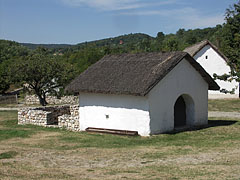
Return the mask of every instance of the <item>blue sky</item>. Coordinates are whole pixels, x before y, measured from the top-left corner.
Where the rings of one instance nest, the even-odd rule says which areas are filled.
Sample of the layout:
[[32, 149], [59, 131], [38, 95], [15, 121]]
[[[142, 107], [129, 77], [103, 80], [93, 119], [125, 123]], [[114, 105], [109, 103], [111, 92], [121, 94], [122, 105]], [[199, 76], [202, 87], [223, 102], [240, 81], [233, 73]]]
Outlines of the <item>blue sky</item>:
[[113, 37], [120, 35], [139, 32], [148, 34], [155, 37], [158, 31], [164, 32], [165, 34], [174, 33], [180, 28], [191, 29], [198, 28], [213, 27], [224, 22], [224, 16], [226, 8], [233, 4], [238, 2], [238, 0], [0, 0], [0, 39], [4, 39], [13, 40], [19, 42], [44, 43], [66, 43], [75, 44], [81, 42]]

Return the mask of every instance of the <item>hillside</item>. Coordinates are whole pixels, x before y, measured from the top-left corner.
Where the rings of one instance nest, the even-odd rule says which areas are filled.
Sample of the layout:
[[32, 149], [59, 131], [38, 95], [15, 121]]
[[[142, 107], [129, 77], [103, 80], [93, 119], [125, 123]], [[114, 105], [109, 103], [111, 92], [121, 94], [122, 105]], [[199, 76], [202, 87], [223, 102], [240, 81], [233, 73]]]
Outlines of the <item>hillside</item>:
[[59, 49], [72, 47], [74, 45], [66, 44], [41, 44], [25, 43], [19, 43], [22, 45], [28, 48], [33, 50], [37, 48], [38, 47], [43, 47], [49, 49]]
[[84, 42], [76, 44], [77, 45], [67, 44], [42, 44], [24, 43], [19, 43], [22, 45], [28, 48], [33, 50], [37, 48], [38, 47], [43, 47], [49, 49], [58, 49], [73, 48], [80, 49], [86, 46], [86, 45], [91, 46], [93, 45], [97, 47], [108, 46], [115, 46], [121, 44], [123, 44], [136, 43], [145, 39], [153, 40], [154, 38], [146, 34], [141, 33], [137, 33], [133, 34], [131, 32], [131, 34], [114, 37], [98, 40], [88, 42]]
[[[87, 42], [79, 43], [75, 45], [65, 44], [41, 44], [19, 43], [12, 41], [0, 40], [0, 66], [2, 77], [1, 85], [5, 79], [3, 76], [7, 76], [7, 66], [10, 66], [11, 63], [16, 63], [20, 59], [24, 59], [28, 56], [32, 54], [37, 54], [42, 51], [36, 47], [40, 47], [38, 46], [45, 48], [45, 54], [57, 56], [58, 54], [57, 59], [65, 62], [70, 64], [76, 70], [75, 74], [79, 74], [89, 67], [90, 65], [95, 63], [105, 55], [109, 54], [128, 53], [148, 52], [165, 51], [180, 51], [187, 47], [205, 39], [208, 39], [216, 45], [218, 46], [220, 37], [219, 32], [223, 27], [219, 25], [213, 28], [197, 29], [191, 30], [180, 29], [174, 34], [165, 34], [161, 32], [157, 33], [157, 37], [152, 37], [146, 34], [140, 33], [130, 34], [98, 40]], [[6, 72], [2, 71], [5, 69]]]
[[27, 55], [29, 50], [29, 49], [14, 41], [2, 40], [0, 38], [0, 63], [10, 59], [18, 57]]
[[113, 37], [100, 40], [99, 40], [88, 42], [81, 43], [77, 44], [78, 47], [85, 46], [86, 44], [90, 45], [94, 45], [98, 47], [105, 46], [114, 46], [124, 44], [136, 43], [142, 41], [144, 39], [146, 39], [153, 40], [154, 38], [146, 34], [140, 33], [136, 33], [134, 34], [130, 33], [132, 34], [117, 36], [118, 37]]

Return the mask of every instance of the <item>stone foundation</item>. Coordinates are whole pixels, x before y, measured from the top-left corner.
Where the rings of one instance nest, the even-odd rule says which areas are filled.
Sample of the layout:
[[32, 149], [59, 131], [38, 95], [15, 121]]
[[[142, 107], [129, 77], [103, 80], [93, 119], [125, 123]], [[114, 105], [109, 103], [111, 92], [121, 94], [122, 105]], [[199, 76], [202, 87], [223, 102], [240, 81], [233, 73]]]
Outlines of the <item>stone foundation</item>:
[[60, 128], [65, 128], [69, 130], [75, 131], [79, 131], [79, 107], [78, 105], [74, 105], [72, 106], [59, 106], [49, 107], [29, 108], [23, 108], [18, 111], [18, 124], [31, 124], [41, 126], [55, 125]]
[[[48, 96], [47, 95], [46, 100], [49, 104], [78, 104], [78, 97], [76, 96], [64, 96], [60, 98], [60, 99], [55, 96]], [[27, 95], [25, 98], [25, 104], [39, 104], [39, 100], [37, 96], [33, 95]]]

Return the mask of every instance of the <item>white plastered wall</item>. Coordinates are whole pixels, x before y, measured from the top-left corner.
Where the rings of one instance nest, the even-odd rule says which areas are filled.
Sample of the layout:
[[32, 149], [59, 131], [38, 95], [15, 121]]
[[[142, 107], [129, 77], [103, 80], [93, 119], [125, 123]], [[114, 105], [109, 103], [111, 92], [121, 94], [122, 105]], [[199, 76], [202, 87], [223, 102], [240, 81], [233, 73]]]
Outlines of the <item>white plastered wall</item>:
[[125, 95], [99, 94], [89, 93], [80, 93], [79, 99], [80, 101], [80, 130], [84, 131], [87, 127], [106, 128], [110, 129], [129, 130], [138, 131], [139, 135], [146, 136], [150, 134], [150, 130], [149, 125], [150, 124], [149, 107], [148, 102], [146, 97], [135, 96]]
[[[207, 45], [199, 51], [194, 57], [194, 58], [212, 77], [215, 72], [217, 75], [229, 74], [231, 70], [230, 69], [230, 68], [225, 61], [210, 45]], [[235, 89], [235, 94], [239, 94], [239, 83], [238, 83], [234, 80], [231, 82], [220, 80], [216, 80], [217, 83], [220, 87], [220, 89], [225, 89], [229, 91], [233, 90], [232, 89], [237, 87], [236, 91]], [[214, 91], [210, 90], [209, 93], [210, 94], [225, 94], [218, 91]], [[206, 58], [207, 55], [207, 60]]]
[[[208, 85], [206, 81], [202, 77], [192, 66], [188, 61], [184, 59], [155, 86], [150, 92], [147, 96], [149, 100], [149, 106], [151, 122], [150, 123], [150, 128], [151, 134], [156, 134], [171, 131], [174, 129], [174, 105], [176, 101], [179, 96], [183, 95], [186, 105], [188, 100], [186, 97], [189, 97], [194, 102], [194, 107], [187, 107], [187, 111], [192, 109], [195, 112], [189, 113], [187, 112], [187, 121], [190, 121], [191, 124], [192, 125], [200, 125], [207, 124], [208, 120]], [[188, 115], [192, 116], [190, 120], [188, 119]]]

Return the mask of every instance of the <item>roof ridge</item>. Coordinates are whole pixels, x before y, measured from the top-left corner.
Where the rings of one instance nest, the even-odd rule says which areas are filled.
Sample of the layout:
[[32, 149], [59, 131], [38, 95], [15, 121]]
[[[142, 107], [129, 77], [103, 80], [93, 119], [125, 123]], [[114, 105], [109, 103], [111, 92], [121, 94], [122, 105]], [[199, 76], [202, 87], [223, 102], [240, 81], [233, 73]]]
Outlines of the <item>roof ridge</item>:
[[175, 56], [176, 56], [176, 54], [172, 54], [168, 57], [163, 61], [162, 61], [155, 66], [154, 65], [152, 73], [155, 74], [156, 72], [159, 68], [161, 66]]
[[[144, 53], [143, 57], [136, 63], [140, 56], [132, 54], [134, 56], [130, 57], [126, 54], [120, 54], [114, 58], [113, 57], [114, 61], [106, 61], [112, 57], [108, 56], [105, 62], [101, 60], [91, 66], [85, 71], [72, 81], [65, 89], [65, 91], [77, 93], [78, 92], [104, 93], [133, 95], [144, 96], [160, 81], [183, 59], [186, 57], [196, 70], [200, 69], [199, 71], [203, 78], [207, 75], [208, 79], [204, 79], [208, 82], [210, 88], [216, 88], [217, 86], [208, 74], [198, 66], [200, 66], [188, 53], [179, 51], [180, 52], [157, 53], [159, 52], [149, 53]], [[132, 60], [128, 60], [129, 57]]]
[[189, 48], [191, 48], [195, 46], [199, 45], [205, 42], [209, 43], [210, 41], [207, 39], [205, 39], [201, 41], [189, 46], [184, 49], [185, 50]]
[[228, 61], [228, 58], [219, 50], [220, 49], [211, 42], [207, 39], [206, 39], [202, 41], [186, 48], [182, 51], [189, 53], [193, 58], [200, 50], [202, 50], [204, 46], [208, 45], [212, 47], [228, 64], [229, 59]]

